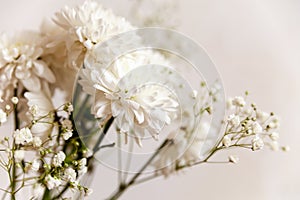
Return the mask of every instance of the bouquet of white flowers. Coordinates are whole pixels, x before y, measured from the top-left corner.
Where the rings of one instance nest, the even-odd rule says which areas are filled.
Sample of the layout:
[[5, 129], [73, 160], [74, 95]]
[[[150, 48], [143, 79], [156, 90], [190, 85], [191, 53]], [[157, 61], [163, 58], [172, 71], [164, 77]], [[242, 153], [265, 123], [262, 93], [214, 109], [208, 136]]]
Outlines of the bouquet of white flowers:
[[278, 146], [278, 138], [279, 118], [273, 113], [262, 112], [254, 103], [248, 104], [245, 100], [249, 94], [228, 99], [226, 106], [222, 84], [213, 63], [202, 48], [190, 39], [179, 33], [171, 30], [155, 28], [147, 28], [139, 29], [123, 18], [114, 15], [112, 11], [104, 8], [97, 1], [87, 0], [83, 4], [73, 8], [66, 7], [55, 14], [53, 22], [44, 22], [39, 32], [23, 32], [10, 39], [3, 33], [0, 38], [0, 121], [1, 125], [13, 118], [15, 127], [10, 137], [1, 138], [0, 147], [0, 166], [8, 175], [8, 187], [1, 189], [8, 198], [15, 199], [28, 187], [33, 191], [29, 199], [51, 199], [82, 198], [92, 192], [85, 180], [98, 162], [117, 170], [119, 183], [117, 190], [107, 199], [117, 199], [130, 187], [160, 176], [167, 176], [192, 166], [205, 163], [237, 163], [239, 159], [236, 155], [230, 155], [222, 161], [213, 161], [211, 157], [220, 151], [235, 147], [257, 151], [267, 146], [274, 150], [281, 149], [286, 152], [289, 148]]

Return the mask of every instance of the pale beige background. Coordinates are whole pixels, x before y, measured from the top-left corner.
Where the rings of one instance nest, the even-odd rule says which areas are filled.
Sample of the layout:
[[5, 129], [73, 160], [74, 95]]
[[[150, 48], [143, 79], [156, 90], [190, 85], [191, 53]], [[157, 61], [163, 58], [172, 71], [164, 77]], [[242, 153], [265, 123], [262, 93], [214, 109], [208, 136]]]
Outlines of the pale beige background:
[[[294, 0], [180, 0], [180, 11], [174, 14], [182, 21], [179, 30], [193, 38], [205, 47], [216, 64], [222, 76], [228, 96], [242, 94], [245, 89], [251, 91], [251, 99], [255, 100], [259, 106], [268, 111], [274, 111], [282, 117], [281, 138], [281, 143], [290, 145], [292, 149], [289, 153], [275, 153], [267, 150], [255, 153], [242, 151], [236, 153], [242, 158], [238, 165], [205, 165], [193, 168], [178, 176], [173, 176], [166, 180], [156, 180], [136, 187], [125, 194], [122, 199], [142, 199], [146, 200], [157, 199], [194, 199], [271, 200], [280, 200], [284, 199], [295, 200], [300, 199], [300, 156], [299, 137], [300, 111], [300, 22], [300, 1]], [[44, 17], [48, 17], [59, 8], [66, 4], [73, 5], [80, 0], [28, 0], [24, 1], [16, 0], [0, 0], [0, 31], [7, 31], [11, 33], [17, 30], [36, 28]], [[95, 191], [90, 199], [98, 199], [109, 186], [102, 183], [109, 177], [98, 172], [93, 185]], [[103, 3], [121, 13], [126, 11], [127, 5], [125, 0], [104, 0]]]

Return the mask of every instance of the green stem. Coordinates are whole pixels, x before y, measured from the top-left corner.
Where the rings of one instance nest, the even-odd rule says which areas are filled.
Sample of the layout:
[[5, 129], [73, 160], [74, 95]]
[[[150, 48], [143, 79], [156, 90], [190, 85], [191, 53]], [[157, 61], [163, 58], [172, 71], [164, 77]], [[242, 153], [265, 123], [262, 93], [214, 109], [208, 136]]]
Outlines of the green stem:
[[107, 122], [104, 127], [102, 132], [95, 145], [93, 149], [94, 154], [95, 153], [99, 150], [101, 149], [100, 143], [101, 144], [108, 131], [112, 124], [114, 120], [114, 119], [112, 116]]
[[156, 151], [150, 158], [142, 167], [136, 175], [131, 178], [131, 179], [127, 184], [121, 183], [118, 190], [113, 194], [111, 196], [109, 199], [110, 200], [115, 200], [119, 198], [127, 189], [135, 183], [137, 179], [149, 165], [154, 159], [161, 151], [162, 149], [168, 145], [172, 144], [173, 141], [168, 139], [166, 139]]

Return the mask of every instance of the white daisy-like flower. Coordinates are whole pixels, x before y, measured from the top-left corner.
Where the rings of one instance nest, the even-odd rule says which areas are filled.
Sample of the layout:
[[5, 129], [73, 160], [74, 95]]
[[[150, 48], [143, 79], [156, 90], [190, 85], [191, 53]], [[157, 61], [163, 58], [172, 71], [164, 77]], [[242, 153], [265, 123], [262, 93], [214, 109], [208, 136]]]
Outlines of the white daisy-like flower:
[[64, 152], [62, 151], [60, 151], [53, 157], [52, 162], [53, 166], [57, 167], [62, 166], [62, 162], [65, 160], [66, 156]]
[[[40, 38], [34, 33], [25, 33], [21, 36], [25, 38], [12, 38], [10, 42], [6, 36], [2, 35], [1, 34], [0, 43], [0, 98], [7, 100], [12, 97], [13, 88], [14, 88], [19, 84], [24, 86], [27, 90], [36, 92], [40, 91], [42, 85], [41, 80], [51, 83], [55, 81], [54, 75], [45, 62], [41, 58], [43, 50], [39, 43], [40, 43]], [[35, 40], [31, 38], [35, 38]]]

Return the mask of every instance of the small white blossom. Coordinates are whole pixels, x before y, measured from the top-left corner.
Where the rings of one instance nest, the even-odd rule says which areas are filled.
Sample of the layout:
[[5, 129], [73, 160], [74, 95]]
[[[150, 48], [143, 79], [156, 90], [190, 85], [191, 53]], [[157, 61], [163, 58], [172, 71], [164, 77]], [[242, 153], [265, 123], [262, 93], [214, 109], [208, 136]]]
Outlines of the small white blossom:
[[257, 134], [262, 132], [263, 130], [263, 129], [259, 123], [255, 121], [252, 125], [252, 130], [254, 134]]
[[75, 170], [71, 168], [66, 168], [68, 169], [65, 169], [64, 173], [64, 177], [67, 181], [72, 182], [73, 182], [77, 179], [76, 178], [77, 175]]
[[262, 139], [258, 137], [254, 137], [256, 138], [252, 139], [252, 150], [254, 151], [262, 149], [264, 145], [264, 143]]
[[81, 167], [78, 171], [78, 175], [81, 176], [87, 173], [88, 169], [85, 165], [84, 167]]
[[12, 96], [11, 101], [13, 104], [18, 104], [19, 100], [17, 97], [13, 97]]
[[33, 136], [33, 140], [32, 143], [34, 147], [40, 147], [42, 145], [42, 141], [40, 137], [35, 136], [34, 138]]
[[239, 107], [243, 107], [247, 104], [246, 103], [243, 97], [239, 96], [235, 97], [232, 101], [232, 105]]
[[58, 187], [62, 184], [62, 181], [59, 179], [55, 177], [50, 176], [52, 175], [47, 175], [45, 178], [46, 185], [49, 190], [51, 190]]
[[31, 169], [34, 171], [38, 171], [40, 167], [40, 162], [36, 159], [34, 159], [31, 165]]
[[256, 113], [256, 118], [261, 122], [265, 122], [270, 116], [270, 114], [259, 110], [257, 110]]
[[57, 167], [61, 166], [63, 161], [65, 160], [66, 156], [64, 152], [61, 151], [59, 152], [53, 157], [52, 164], [56, 167]]
[[62, 134], [63, 139], [66, 140], [67, 140], [72, 137], [73, 133], [71, 130], [68, 130]]
[[72, 121], [68, 119], [65, 119], [61, 122], [62, 126], [63, 129], [72, 130], [73, 124], [72, 126]]
[[7, 113], [5, 112], [1, 109], [0, 110], [0, 122], [1, 124], [6, 122], [7, 120]]
[[270, 140], [277, 141], [279, 138], [279, 133], [277, 132], [273, 132], [268, 136], [272, 139]]
[[18, 129], [14, 131], [14, 136], [15, 142], [16, 144], [20, 144], [24, 145], [29, 143], [32, 142], [33, 138], [32, 134], [29, 128], [27, 127], [25, 127], [20, 130]]
[[93, 151], [87, 148], [87, 149], [83, 151], [84, 156], [85, 158], [89, 158], [93, 156]]
[[224, 135], [222, 142], [223, 146], [228, 147], [231, 145], [231, 139], [227, 134], [225, 137]]
[[238, 116], [234, 114], [233, 114], [228, 117], [228, 121], [230, 125], [235, 127], [239, 125], [240, 124], [240, 120], [239, 116]]
[[279, 149], [279, 145], [277, 141], [272, 141], [270, 144], [271, 150], [276, 151], [280, 150]]
[[15, 150], [14, 153], [14, 158], [16, 162], [21, 162], [24, 158], [25, 154], [24, 150]]
[[239, 162], [239, 157], [234, 155], [232, 155], [228, 157], [229, 161], [235, 164]]

